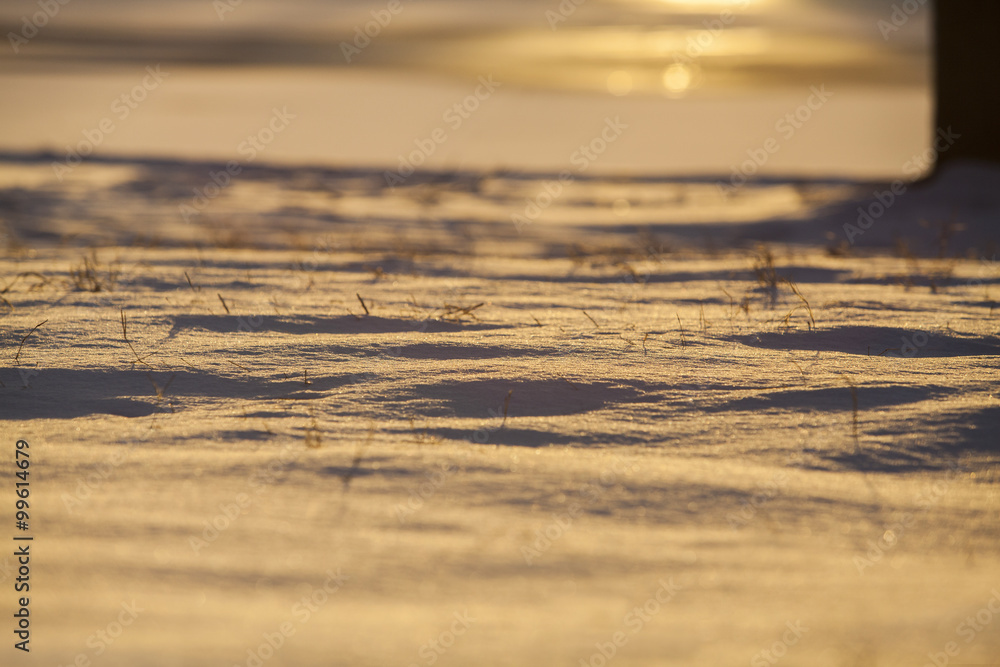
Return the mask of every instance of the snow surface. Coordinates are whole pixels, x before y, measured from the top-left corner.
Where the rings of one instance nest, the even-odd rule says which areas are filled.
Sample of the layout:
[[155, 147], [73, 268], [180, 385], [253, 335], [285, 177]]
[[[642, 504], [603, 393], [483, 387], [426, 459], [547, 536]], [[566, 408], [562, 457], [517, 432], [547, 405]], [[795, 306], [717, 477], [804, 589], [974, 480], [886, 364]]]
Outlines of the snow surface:
[[[0, 169], [4, 254], [0, 262], [0, 417], [4, 482], [13, 488], [15, 439], [31, 442], [32, 652], [24, 657], [5, 645], [3, 664], [57, 665], [264, 665], [602, 665], [650, 665], [924, 665], [950, 649], [949, 664], [996, 661], [1000, 647], [1000, 548], [997, 242], [1000, 174], [991, 168], [964, 164], [907, 191], [851, 246], [843, 229], [884, 185], [761, 182], [724, 197], [713, 182], [578, 178], [528, 225], [512, 222], [553, 178], [499, 172], [419, 174], [392, 190], [378, 171], [253, 167], [186, 223], [180, 211], [219, 165], [161, 161], [91, 161], [59, 183], [44, 158], [8, 155]], [[4, 615], [14, 612], [14, 556], [0, 557]], [[124, 603], [142, 610], [118, 634]]]

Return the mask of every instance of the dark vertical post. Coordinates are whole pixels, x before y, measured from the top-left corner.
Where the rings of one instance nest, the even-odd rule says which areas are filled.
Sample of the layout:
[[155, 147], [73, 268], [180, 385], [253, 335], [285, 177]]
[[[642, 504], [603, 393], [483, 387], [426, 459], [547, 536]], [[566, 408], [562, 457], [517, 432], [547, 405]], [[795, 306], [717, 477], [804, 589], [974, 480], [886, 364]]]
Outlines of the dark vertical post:
[[962, 137], [938, 156], [938, 167], [957, 159], [979, 159], [1000, 163], [1000, 0], [937, 0], [934, 7], [936, 52], [936, 130], [950, 129]]

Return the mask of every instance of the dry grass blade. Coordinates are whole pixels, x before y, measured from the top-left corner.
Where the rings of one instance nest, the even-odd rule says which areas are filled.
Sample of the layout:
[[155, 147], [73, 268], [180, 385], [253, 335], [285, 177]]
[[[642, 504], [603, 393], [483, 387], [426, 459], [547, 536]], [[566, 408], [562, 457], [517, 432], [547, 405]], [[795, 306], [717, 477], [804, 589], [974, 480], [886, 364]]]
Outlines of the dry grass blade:
[[813, 330], [816, 328], [816, 323], [809, 303], [799, 290], [795, 284], [786, 278], [781, 279], [802, 302], [808, 313], [810, 324], [810, 329]]
[[48, 283], [49, 279], [40, 273], [32, 271], [18, 273], [0, 292], [0, 295], [5, 294], [21, 279], [26, 277], [33, 276], [38, 277], [42, 281], [31, 288], [32, 290]]
[[320, 448], [322, 444], [321, 435], [317, 420], [314, 414], [310, 414], [311, 420], [306, 430], [305, 441], [306, 447], [312, 449], [316, 449]]
[[132, 352], [135, 358], [131, 363], [134, 368], [136, 363], [140, 363], [150, 368], [153, 368], [144, 360], [152, 354], [140, 357], [131, 342], [127, 337], [127, 318], [124, 309], [120, 309], [121, 322], [124, 341]]
[[504, 400], [503, 405], [503, 419], [501, 425], [501, 430], [505, 425], [507, 420], [510, 401], [513, 393], [513, 389], [508, 391], [508, 392]]
[[369, 310], [364, 300], [360, 295], [361, 294], [356, 293], [356, 296], [362, 307], [366, 316], [370, 314]]
[[859, 404], [857, 387], [851, 378], [842, 373], [838, 373], [845, 381], [850, 390], [852, 399], [852, 434], [855, 446], [855, 452], [860, 451], [859, 426]]
[[[147, 372], [146, 375], [153, 387], [157, 397], [157, 404], [159, 405], [164, 399], [166, 393], [176, 376], [176, 374], [172, 374], [165, 385], [161, 388], [154, 379], [151, 373]], [[168, 404], [167, 407], [173, 412], [173, 408]]]
[[184, 357], [178, 357], [183, 365], [197, 372], [201, 372], [202, 371], [198, 368], [189, 363]]
[[481, 302], [475, 305], [467, 307], [461, 307], [448, 304], [444, 305], [444, 312], [437, 318], [445, 321], [460, 322], [463, 317], [468, 316], [474, 319], [478, 319], [473, 312], [479, 308], [485, 305], [485, 302]]
[[217, 293], [217, 295], [227, 314], [230, 314], [230, 310], [224, 299], [221, 294], [222, 293]]
[[595, 328], [600, 328], [600, 326], [596, 321], [587, 311], [583, 310], [583, 314], [594, 324]]
[[48, 319], [35, 325], [21, 340], [17, 351], [15, 355], [15, 363], [19, 363], [19, 356], [22, 350], [24, 344], [27, 339], [40, 327], [49, 321]]
[[731, 334], [735, 333], [735, 326], [734, 321], [737, 310], [736, 302], [734, 298], [725, 288], [720, 286], [720, 288], [729, 300], [729, 312], [728, 317], [731, 330]]

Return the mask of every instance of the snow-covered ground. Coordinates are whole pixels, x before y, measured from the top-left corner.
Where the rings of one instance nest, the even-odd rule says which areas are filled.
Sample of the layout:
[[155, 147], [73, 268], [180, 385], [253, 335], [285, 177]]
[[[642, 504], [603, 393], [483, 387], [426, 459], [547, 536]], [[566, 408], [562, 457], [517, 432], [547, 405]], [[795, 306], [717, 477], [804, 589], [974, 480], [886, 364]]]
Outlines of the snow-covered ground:
[[[859, 235], [845, 229], [890, 186], [767, 182], [723, 195], [714, 182], [531, 177], [506, 172], [417, 173], [392, 190], [380, 171], [249, 166], [211, 199], [197, 199], [224, 165], [165, 161], [90, 160], [59, 182], [46, 159], [8, 156], [0, 168], [4, 254], [0, 262], [0, 418], [8, 534], [14, 536], [14, 442], [25, 438], [31, 452], [31, 654], [3, 646], [3, 664], [48, 665], [857, 665], [986, 664], [1000, 654], [1000, 450], [997, 220], [1000, 178], [992, 168], [959, 165], [931, 184], [909, 186]], [[12, 547], [0, 560], [6, 635], [12, 645], [16, 565]]]

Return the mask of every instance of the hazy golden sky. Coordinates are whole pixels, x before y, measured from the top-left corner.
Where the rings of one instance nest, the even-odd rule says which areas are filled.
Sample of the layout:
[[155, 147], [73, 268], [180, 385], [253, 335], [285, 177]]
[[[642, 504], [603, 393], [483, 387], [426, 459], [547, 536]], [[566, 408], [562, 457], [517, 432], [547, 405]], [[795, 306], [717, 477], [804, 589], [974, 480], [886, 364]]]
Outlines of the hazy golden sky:
[[[301, 118], [267, 153], [267, 159], [376, 165], [391, 164], [442, 121], [449, 108], [475, 90], [480, 76], [492, 76], [503, 87], [428, 159], [428, 166], [559, 169], [578, 142], [589, 139], [610, 114], [628, 118], [633, 128], [595, 169], [683, 173], [726, 172], [775, 133], [775, 126], [807, 100], [814, 85], [836, 91], [832, 102], [762, 170], [766, 173], [892, 174], [927, 144], [930, 132], [928, 8], [921, 10], [887, 34], [880, 26], [894, 19], [891, 1], [751, 0], [505, 0], [377, 0], [330, 2], [315, 0], [188, 0], [132, 1], [93, 0], [66, 4], [24, 43], [0, 50], [0, 83], [22, 103], [0, 110], [0, 149], [62, 150], [105, 116], [110, 103], [142, 79], [145, 66], [159, 66], [172, 74], [97, 150], [223, 158], [278, 105], [296, 108]], [[2, 33], [28, 33], [37, 4], [18, 1], [0, 5]]]

